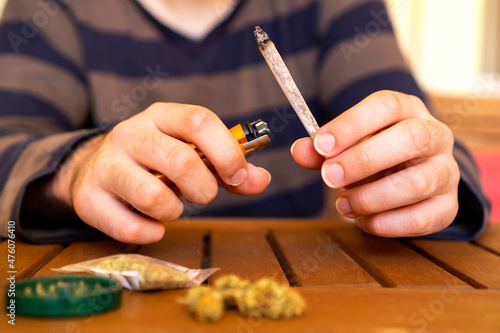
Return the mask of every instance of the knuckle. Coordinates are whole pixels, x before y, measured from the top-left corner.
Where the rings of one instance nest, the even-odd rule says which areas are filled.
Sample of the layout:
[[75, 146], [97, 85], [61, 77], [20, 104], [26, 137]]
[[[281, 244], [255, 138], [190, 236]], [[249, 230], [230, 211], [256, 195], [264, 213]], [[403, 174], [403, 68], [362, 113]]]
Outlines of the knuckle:
[[453, 132], [450, 127], [443, 123], [438, 123], [441, 125], [441, 129], [443, 134], [443, 142], [445, 142], [446, 143], [445, 148], [447, 148], [450, 150], [453, 148], [455, 139]]
[[133, 223], [127, 223], [123, 225], [119, 228], [115, 228], [114, 231], [116, 234], [116, 238], [121, 241], [125, 243], [132, 244], [139, 244], [142, 238], [142, 228], [140, 224], [132, 222]]
[[452, 165], [448, 169], [450, 174], [449, 175], [450, 183], [453, 187], [457, 188], [460, 181], [460, 170], [458, 165], [456, 161], [454, 160], [453, 159]]
[[424, 212], [421, 214], [411, 214], [408, 218], [409, 234], [417, 235], [424, 235], [432, 232], [434, 224], [435, 217], [429, 216], [429, 213]]
[[414, 95], [410, 95], [404, 94], [405, 98], [407, 98], [409, 102], [417, 108], [423, 110], [427, 110], [427, 107], [423, 101], [418, 97]]
[[452, 204], [449, 211], [449, 215], [448, 215], [443, 227], [443, 228], [446, 227], [452, 223], [457, 215], [459, 210], [459, 204], [456, 193], [452, 196]]
[[355, 149], [354, 154], [354, 161], [356, 166], [364, 173], [369, 173], [374, 169], [375, 163], [375, 158], [371, 152], [367, 149]]
[[458, 212], [459, 207], [458, 198], [456, 193], [448, 195], [442, 197], [444, 202], [441, 207], [439, 216], [432, 216], [433, 225], [430, 227], [429, 232], [436, 232], [443, 229], [452, 223], [456, 216]]
[[460, 179], [460, 174], [457, 163], [454, 161], [448, 165], [444, 165], [440, 168], [439, 177], [437, 180], [441, 184], [436, 191], [436, 193], [441, 193], [454, 188], [458, 188], [458, 184]]
[[351, 135], [358, 135], [361, 131], [361, 125], [358, 120], [349, 113], [346, 113], [346, 120], [343, 124], [344, 130], [344, 132], [348, 133]]
[[168, 210], [164, 218], [165, 220], [169, 221], [173, 221], [177, 219], [181, 216], [184, 211], [184, 204], [179, 200], [177, 201], [172, 201], [169, 206], [167, 210]]
[[121, 142], [125, 138], [130, 138], [136, 131], [133, 130], [133, 126], [131, 126], [130, 121], [131, 120], [126, 120], [121, 122], [120, 122], [116, 125], [113, 128], [108, 134], [107, 137], [109, 141], [114, 142]]
[[125, 182], [129, 183], [127, 177], [122, 168], [119, 164], [115, 163], [110, 163], [106, 160], [102, 158], [96, 158], [95, 165], [94, 163], [94, 168], [101, 171], [102, 178], [112, 179], [119, 180], [125, 183]]
[[375, 210], [377, 206], [367, 191], [360, 190], [359, 192], [349, 198], [353, 212], [354, 214], [361, 215], [367, 215], [375, 213]]
[[373, 95], [377, 100], [378, 105], [381, 110], [387, 112], [392, 116], [396, 116], [400, 114], [401, 110], [401, 98], [400, 94], [393, 91], [386, 90], [382, 90], [375, 93]]
[[196, 153], [192, 148], [182, 145], [171, 148], [167, 157], [167, 161], [172, 168], [172, 174], [168, 176], [173, 180], [186, 177], [192, 173], [192, 171], [200, 160], [199, 156]]
[[155, 102], [151, 104], [149, 108], [156, 111], [157, 110], [161, 110], [165, 109], [165, 107], [167, 103], [161, 102]]
[[414, 149], [422, 154], [426, 154], [429, 150], [431, 146], [433, 138], [431, 131], [432, 125], [428, 126], [430, 122], [426, 122], [418, 120], [407, 121], [407, 130], [409, 137], [410, 142]]
[[204, 189], [199, 199], [198, 197], [196, 201], [199, 204], [203, 205], [207, 204], [213, 200], [214, 200], [218, 193], [218, 187], [216, 181], [215, 181]]
[[88, 189], [83, 186], [79, 186], [71, 190], [72, 191], [71, 195], [72, 199], [72, 203], [76, 213], [79, 217], [85, 220], [87, 215], [90, 210], [91, 197], [89, 197], [90, 193], [93, 193]]
[[190, 132], [197, 133], [203, 132], [207, 129], [211, 128], [214, 123], [218, 120], [217, 116], [212, 112], [204, 107], [196, 106], [189, 106], [186, 112], [186, 127]]
[[164, 113], [167, 109], [168, 111], [168, 104], [170, 103], [159, 102], [155, 102], [149, 106], [146, 110], [145, 112], [152, 116], [164, 116]]
[[159, 186], [148, 183], [140, 183], [135, 187], [134, 192], [134, 196], [138, 203], [137, 209], [142, 210], [146, 210], [148, 211], [153, 210], [160, 205], [164, 197], [164, 190], [163, 186]]
[[376, 214], [369, 217], [370, 223], [367, 224], [370, 233], [375, 235], [382, 236], [385, 234], [385, 230], [383, 226], [383, 220], [381, 216], [381, 215]]
[[420, 170], [416, 170], [408, 179], [408, 182], [411, 195], [415, 197], [415, 198], [419, 198], [424, 197], [431, 193], [433, 193], [436, 189], [436, 182], [434, 178], [434, 173], [432, 172], [428, 174]]
[[219, 162], [218, 166], [218, 170], [221, 170], [223, 173], [232, 175], [233, 174], [245, 166], [245, 159], [238, 147], [238, 150], [227, 149], [223, 154], [220, 159], [221, 163]]

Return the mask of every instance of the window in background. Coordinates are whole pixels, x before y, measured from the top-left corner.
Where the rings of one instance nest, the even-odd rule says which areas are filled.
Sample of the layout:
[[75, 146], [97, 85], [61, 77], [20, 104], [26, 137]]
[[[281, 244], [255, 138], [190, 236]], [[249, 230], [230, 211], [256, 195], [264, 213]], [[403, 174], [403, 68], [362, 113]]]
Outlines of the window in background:
[[3, 10], [7, 0], [0, 0], [0, 17], [1, 17]]
[[482, 68], [484, 72], [493, 74], [499, 77], [500, 73], [500, 42], [499, 38], [500, 34], [500, 1], [496, 0], [486, 0], [486, 8], [484, 20], [484, 34], [483, 38], [484, 50], [484, 60]]
[[474, 92], [484, 79], [485, 71], [496, 66], [500, 67], [500, 61], [498, 55], [498, 33], [500, 26], [498, 22], [500, 3], [496, 0], [464, 0], [460, 1], [448, 0], [386, 0], [390, 9], [396, 28], [397, 36], [412, 67], [417, 77], [426, 90], [442, 94], [470, 94]]

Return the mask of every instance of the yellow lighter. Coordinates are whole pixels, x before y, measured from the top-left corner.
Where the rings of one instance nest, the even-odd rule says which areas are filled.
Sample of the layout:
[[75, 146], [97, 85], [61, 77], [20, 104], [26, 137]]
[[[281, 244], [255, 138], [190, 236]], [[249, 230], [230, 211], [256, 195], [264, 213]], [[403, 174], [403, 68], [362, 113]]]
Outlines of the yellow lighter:
[[[237, 140], [244, 155], [247, 155], [271, 144], [271, 141], [269, 135], [270, 131], [267, 125], [268, 124], [260, 119], [250, 123], [248, 121], [243, 124], [239, 124], [229, 129], [231, 133]], [[152, 173], [163, 181], [169, 187], [173, 186], [173, 183], [160, 173], [152, 171]], [[201, 158], [205, 160], [205, 155], [193, 145], [193, 147]]]
[[266, 123], [260, 119], [251, 123], [247, 121], [245, 124], [239, 124], [235, 126], [230, 129], [231, 134], [237, 139], [244, 154], [246, 155], [251, 153], [257, 150], [265, 147], [271, 144], [269, 136], [270, 131]]

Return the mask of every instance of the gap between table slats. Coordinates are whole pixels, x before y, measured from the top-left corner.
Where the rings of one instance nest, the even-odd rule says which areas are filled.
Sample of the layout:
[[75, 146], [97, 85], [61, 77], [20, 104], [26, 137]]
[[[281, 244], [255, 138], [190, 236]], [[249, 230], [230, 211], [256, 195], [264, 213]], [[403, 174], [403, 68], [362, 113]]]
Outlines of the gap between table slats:
[[270, 242], [292, 286], [335, 286], [344, 287], [355, 286], [380, 287], [380, 284], [374, 279], [343, 251], [327, 232], [319, 230], [303, 230], [299, 232], [296, 230], [277, 230], [270, 232], [269, 237]]
[[424, 255], [437, 263], [476, 288], [500, 288], [500, 257], [497, 255], [474, 244], [465, 242], [447, 241], [419, 240], [408, 240], [407, 242]]
[[368, 235], [357, 229], [349, 230], [334, 230], [330, 232], [333, 238], [340, 243], [342, 247], [356, 262], [376, 279], [382, 286], [389, 287], [410, 287], [425, 288], [429, 287], [436, 288], [446, 287], [461, 288], [471, 288], [468, 284], [437, 265], [397, 240], [380, 238]]
[[500, 256], [500, 242], [498, 241], [500, 238], [500, 224], [490, 224], [482, 235], [475, 240], [474, 243], [483, 248], [488, 250], [496, 255]]

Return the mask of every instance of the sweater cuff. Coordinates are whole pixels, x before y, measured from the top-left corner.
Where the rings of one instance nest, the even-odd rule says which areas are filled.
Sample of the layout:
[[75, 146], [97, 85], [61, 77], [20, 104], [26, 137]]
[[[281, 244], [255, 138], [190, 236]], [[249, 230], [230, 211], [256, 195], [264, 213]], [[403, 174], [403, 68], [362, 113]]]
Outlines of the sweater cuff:
[[98, 135], [109, 131], [109, 128], [98, 128], [96, 129], [79, 131], [71, 133], [69, 138], [64, 139], [56, 144], [46, 163], [34, 173], [24, 179], [17, 191], [10, 213], [9, 220], [18, 222], [16, 228], [16, 234], [21, 240], [39, 244], [52, 243], [67, 243], [71, 242], [92, 240], [105, 237], [102, 233], [84, 223], [76, 216], [68, 220], [63, 220], [57, 221], [48, 219], [41, 216], [31, 216], [29, 221], [22, 221], [21, 210], [23, 201], [26, 190], [30, 185], [44, 178], [55, 174], [65, 161], [78, 146], [92, 138]]

